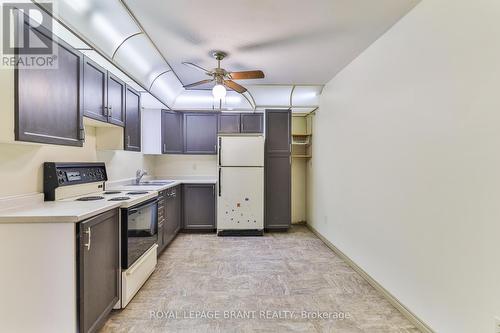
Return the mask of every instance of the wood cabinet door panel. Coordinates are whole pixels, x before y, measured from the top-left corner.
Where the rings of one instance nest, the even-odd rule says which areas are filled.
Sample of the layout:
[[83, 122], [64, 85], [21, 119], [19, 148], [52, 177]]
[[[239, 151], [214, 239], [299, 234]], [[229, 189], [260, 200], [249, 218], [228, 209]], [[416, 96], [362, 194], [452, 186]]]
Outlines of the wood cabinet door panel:
[[187, 230], [194, 230], [198, 229], [211, 230], [216, 228], [215, 221], [215, 187], [211, 184], [185, 184], [183, 187], [183, 228]]
[[182, 113], [177, 112], [173, 111], [162, 111], [162, 154], [182, 154], [184, 142], [183, 141], [183, 117]]
[[120, 276], [119, 251], [119, 214], [117, 208], [92, 218], [79, 224], [79, 320], [80, 332], [96, 331], [105, 321], [107, 316], [119, 298], [119, 285], [118, 280]]
[[263, 131], [263, 114], [261, 113], [253, 113], [255, 114], [250, 113], [246, 114], [247, 113], [242, 113], [241, 116], [241, 132], [244, 133], [262, 133]]
[[58, 59], [58, 69], [17, 68], [14, 71], [15, 89], [15, 139], [21, 141], [77, 146], [83, 146], [83, 140], [83, 55], [61, 40], [53, 39], [52, 34], [39, 26], [37, 36], [44, 43], [53, 43], [53, 47], [57, 49]]
[[184, 153], [189, 154], [216, 154], [217, 128], [217, 115], [209, 113], [186, 113], [184, 116]]
[[290, 154], [291, 146], [291, 120], [290, 111], [286, 110], [274, 110], [266, 112], [266, 154]]
[[265, 229], [286, 229], [290, 227], [291, 223], [291, 122], [291, 112], [288, 110], [266, 110], [266, 138], [265, 161]]
[[107, 121], [106, 106], [107, 108], [107, 90], [106, 86], [107, 82], [107, 71], [88, 58], [84, 56], [83, 73], [83, 77], [84, 87], [83, 91], [84, 97], [84, 101], [83, 106], [84, 116], [101, 121]]
[[235, 133], [240, 133], [240, 113], [234, 114], [221, 113], [219, 116], [219, 122], [218, 133], [226, 133], [230, 134]]
[[108, 72], [107, 81], [107, 100], [108, 120], [109, 122], [119, 126], [124, 126], [125, 120], [125, 97], [126, 87], [125, 83], [115, 76]]
[[265, 182], [266, 186], [265, 199], [265, 227], [283, 229], [288, 228], [291, 224], [291, 173], [290, 156], [271, 156], [266, 158], [265, 163]]
[[128, 85], [126, 88], [125, 105], [126, 112], [125, 117], [125, 141], [124, 145], [126, 150], [133, 151], [141, 151], [141, 123], [140, 100], [140, 94], [130, 87]]

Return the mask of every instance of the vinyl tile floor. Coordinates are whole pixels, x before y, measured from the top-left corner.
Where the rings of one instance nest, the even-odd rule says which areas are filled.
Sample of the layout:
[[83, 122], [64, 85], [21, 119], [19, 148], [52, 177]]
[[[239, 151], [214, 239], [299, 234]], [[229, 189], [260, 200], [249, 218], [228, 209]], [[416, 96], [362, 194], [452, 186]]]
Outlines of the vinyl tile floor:
[[305, 226], [293, 226], [288, 233], [266, 233], [264, 237], [218, 237], [214, 234], [179, 234], [159, 258], [156, 270], [124, 310], [114, 310], [100, 332], [251, 332], [319, 332], [352, 333], [357, 332], [384, 333], [395, 332], [414, 333], [420, 331], [360, 276], [332, 251]]

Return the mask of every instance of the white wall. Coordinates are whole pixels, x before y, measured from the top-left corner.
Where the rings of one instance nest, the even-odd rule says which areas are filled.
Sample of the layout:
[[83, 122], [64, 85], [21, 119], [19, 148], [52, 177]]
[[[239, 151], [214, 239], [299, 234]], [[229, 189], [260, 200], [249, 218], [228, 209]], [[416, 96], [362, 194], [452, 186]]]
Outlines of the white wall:
[[494, 332], [494, 316], [500, 315], [500, 2], [496, 0], [423, 0], [419, 5], [325, 86], [314, 126], [313, 160], [309, 164], [309, 223], [345, 253], [437, 332]]

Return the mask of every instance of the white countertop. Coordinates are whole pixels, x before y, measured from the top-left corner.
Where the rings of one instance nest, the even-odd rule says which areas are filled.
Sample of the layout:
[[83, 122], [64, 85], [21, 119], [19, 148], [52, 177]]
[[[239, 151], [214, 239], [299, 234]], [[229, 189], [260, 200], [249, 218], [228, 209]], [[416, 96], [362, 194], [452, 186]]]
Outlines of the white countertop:
[[[64, 201], [43, 201], [43, 194], [35, 194], [35, 195], [11, 199], [8, 198], [3, 200], [4, 204], [0, 204], [0, 223], [77, 223], [114, 208], [120, 207], [123, 203], [119, 201], [110, 201], [104, 200], [81, 202], [76, 203], [72, 200]], [[179, 177], [161, 177], [161, 180], [172, 180], [172, 183], [165, 185], [155, 185], [139, 186], [131, 184], [131, 179], [106, 183], [106, 190], [110, 190], [161, 191], [182, 184], [217, 184], [217, 177], [194, 176], [194, 177], [185, 176]], [[157, 195], [156, 191], [155, 193], [148, 194], [148, 197], [153, 197]], [[150, 177], [144, 179], [153, 180]], [[143, 195], [142, 199], [146, 199]]]
[[100, 201], [78, 202], [78, 205], [71, 201], [51, 201], [47, 202], [36, 203], [32, 205], [14, 208], [10, 209], [0, 210], [0, 223], [76, 223], [87, 219], [114, 208], [120, 207], [120, 202]]

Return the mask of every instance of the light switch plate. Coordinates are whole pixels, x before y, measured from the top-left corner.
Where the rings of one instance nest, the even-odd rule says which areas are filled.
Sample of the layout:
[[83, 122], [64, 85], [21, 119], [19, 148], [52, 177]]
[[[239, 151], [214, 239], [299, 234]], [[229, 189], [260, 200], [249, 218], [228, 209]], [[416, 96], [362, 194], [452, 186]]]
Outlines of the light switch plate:
[[500, 333], [500, 317], [495, 317], [495, 331], [493, 332], [497, 333]]

